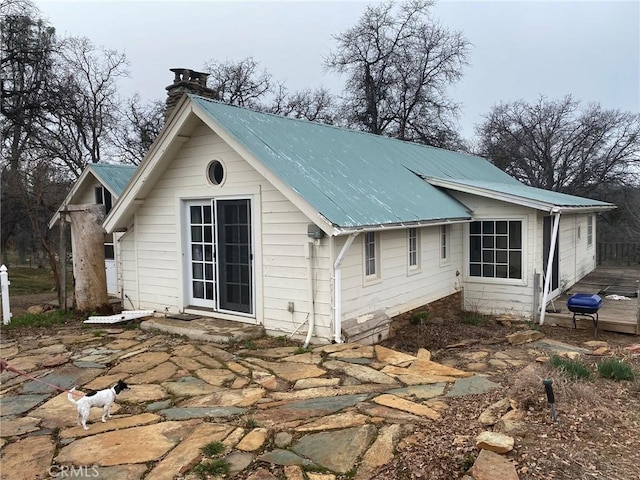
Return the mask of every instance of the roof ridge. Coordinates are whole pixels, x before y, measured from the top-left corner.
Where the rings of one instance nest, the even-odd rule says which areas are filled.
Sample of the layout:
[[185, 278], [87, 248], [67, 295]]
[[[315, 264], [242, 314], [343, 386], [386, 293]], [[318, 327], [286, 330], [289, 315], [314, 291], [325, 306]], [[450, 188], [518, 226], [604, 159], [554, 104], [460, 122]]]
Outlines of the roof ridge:
[[429, 145], [408, 140], [404, 140], [396, 138], [355, 129], [314, 121], [308, 119], [291, 117], [273, 113], [256, 110], [247, 107], [230, 104], [210, 98], [194, 94], [187, 94], [190, 98], [194, 98], [212, 103], [218, 104], [223, 106], [235, 108], [253, 113], [274, 117], [280, 119], [301, 123], [311, 124], [317, 126], [331, 128], [344, 132], [360, 134], [374, 138], [388, 140], [430, 149], [471, 157], [479, 158], [483, 160], [488, 161], [487, 159], [478, 155], [466, 152], [450, 150], [445, 148]]

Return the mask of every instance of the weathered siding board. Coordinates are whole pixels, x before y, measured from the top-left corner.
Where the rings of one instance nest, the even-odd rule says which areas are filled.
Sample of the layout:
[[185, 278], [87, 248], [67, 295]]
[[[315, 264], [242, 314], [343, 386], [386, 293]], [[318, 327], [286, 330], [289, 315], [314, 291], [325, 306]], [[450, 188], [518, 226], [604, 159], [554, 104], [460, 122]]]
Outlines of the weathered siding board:
[[[137, 287], [137, 263], [136, 259], [135, 230], [130, 230], [120, 238], [120, 263], [118, 267], [122, 280], [121, 284], [124, 306], [122, 307], [139, 309], [139, 301]], [[134, 302], [133, 307], [129, 302]]]
[[[580, 227], [581, 234], [576, 246], [577, 255], [576, 264], [576, 273], [575, 282], [579, 281], [585, 276], [594, 270], [597, 266], [596, 245], [596, 220], [594, 214], [584, 214], [576, 216], [576, 222]], [[588, 245], [587, 231], [588, 217], [593, 217], [593, 231], [592, 244]]]
[[[508, 313], [519, 316], [529, 317], [532, 313], [533, 301], [533, 277], [537, 264], [535, 258], [542, 255], [542, 247], [537, 245], [538, 234], [542, 239], [536, 211], [532, 209], [487, 198], [479, 197], [456, 192], [454, 196], [473, 211], [474, 219], [501, 220], [523, 220], [523, 281], [514, 281], [476, 277], [470, 277], [468, 264], [469, 252], [469, 245], [463, 245], [464, 251], [464, 263], [462, 272], [464, 277], [464, 295], [465, 309], [484, 313], [497, 314]], [[468, 239], [468, 224], [463, 231]]]
[[[364, 281], [363, 264], [363, 244], [362, 236], [356, 238], [343, 262], [342, 274], [343, 292], [342, 300], [343, 320], [377, 310], [384, 310], [390, 317], [446, 296], [456, 291], [456, 277], [455, 272], [461, 268], [460, 254], [451, 249], [455, 257], [445, 264], [440, 263], [440, 227], [420, 228], [420, 251], [421, 269], [413, 272], [408, 272], [408, 251], [407, 230], [384, 231], [379, 233], [380, 269], [380, 277], [383, 281], [369, 283]], [[460, 238], [460, 227], [452, 224], [449, 239]], [[337, 242], [338, 252], [344, 243], [342, 239]], [[459, 253], [459, 240], [456, 241]]]
[[92, 175], [90, 175], [91, 181], [87, 180], [86, 184], [80, 189], [76, 193], [71, 201], [71, 204], [79, 205], [88, 204], [96, 204], [95, 192], [95, 188], [102, 186], [102, 184]]
[[[593, 245], [588, 246], [586, 225], [588, 214], [562, 214], [560, 218], [558, 251], [559, 267], [559, 289], [553, 292], [551, 298], [554, 298], [573, 285], [595, 268], [595, 250]], [[543, 244], [543, 229], [544, 213], [538, 213], [537, 238], [538, 254], [535, 263], [535, 267], [538, 272], [546, 272], [546, 267], [543, 263], [544, 253], [542, 248]], [[577, 237], [580, 229], [580, 238]]]

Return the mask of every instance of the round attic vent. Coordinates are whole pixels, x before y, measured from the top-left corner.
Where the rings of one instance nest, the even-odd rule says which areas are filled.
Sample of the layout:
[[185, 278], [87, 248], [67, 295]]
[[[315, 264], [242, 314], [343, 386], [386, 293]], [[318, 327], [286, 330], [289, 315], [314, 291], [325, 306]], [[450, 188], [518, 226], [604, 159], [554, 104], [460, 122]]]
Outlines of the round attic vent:
[[224, 167], [221, 162], [217, 160], [213, 160], [208, 166], [207, 171], [208, 178], [210, 182], [214, 185], [219, 185], [223, 182], [224, 178], [225, 170], [224, 172]]

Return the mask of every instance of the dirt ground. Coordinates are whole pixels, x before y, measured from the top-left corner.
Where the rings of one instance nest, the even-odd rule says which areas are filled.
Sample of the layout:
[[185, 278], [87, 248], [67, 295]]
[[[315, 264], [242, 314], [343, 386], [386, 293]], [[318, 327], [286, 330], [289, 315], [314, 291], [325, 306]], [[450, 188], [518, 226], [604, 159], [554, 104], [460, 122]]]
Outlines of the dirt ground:
[[[476, 436], [486, 428], [474, 421], [490, 405], [508, 395], [526, 414], [524, 430], [515, 435], [515, 448], [507, 456], [516, 462], [520, 480], [545, 479], [580, 480], [584, 479], [629, 480], [640, 478], [640, 359], [631, 357], [622, 347], [640, 342], [638, 336], [599, 331], [598, 340], [608, 342], [612, 355], [632, 363], [637, 378], [631, 382], [616, 382], [599, 378], [588, 381], [572, 381], [546, 363], [532, 361], [526, 368], [514, 367], [498, 375], [491, 375], [490, 379], [504, 385], [504, 389], [485, 394], [447, 400], [446, 422], [430, 426], [416, 433], [416, 444], [401, 446], [394, 462], [377, 475], [375, 479], [419, 479], [440, 480], [462, 478], [477, 454], [474, 442]], [[395, 328], [393, 337], [383, 342], [385, 346], [410, 353], [422, 348], [429, 349], [437, 362], [457, 364], [461, 354], [481, 350], [496, 352], [510, 347], [503, 338], [517, 328], [490, 322], [484, 325], [471, 325], [458, 322], [448, 322], [444, 325], [413, 325], [407, 321]], [[542, 326], [542, 330], [548, 338], [583, 347], [585, 342], [594, 339], [592, 330], [572, 330], [562, 327]], [[558, 422], [553, 424], [542, 381], [545, 377], [553, 379]], [[586, 356], [582, 359], [595, 370], [595, 363], [603, 357]], [[450, 349], [444, 348], [467, 340], [479, 341], [468, 346]], [[527, 350], [527, 345], [518, 348]]]
[[[530, 361], [526, 367], [516, 367], [491, 375], [490, 379], [501, 384], [504, 388], [486, 394], [455, 398], [446, 398], [447, 408], [444, 421], [419, 427], [411, 439], [398, 445], [396, 458], [376, 474], [375, 479], [418, 480], [447, 480], [463, 478], [478, 453], [475, 443], [476, 436], [486, 429], [475, 420], [491, 404], [508, 396], [526, 413], [523, 430], [514, 434], [515, 448], [506, 456], [516, 463], [520, 480], [580, 480], [585, 479], [608, 480], [637, 480], [640, 476], [640, 360], [624, 350], [624, 346], [640, 343], [640, 337], [599, 331], [598, 340], [608, 342], [611, 356], [623, 358], [633, 366], [636, 376], [634, 381], [618, 382], [597, 378], [587, 381], [572, 381], [546, 363]], [[520, 325], [502, 325], [491, 320], [481, 325], [466, 324], [461, 321], [448, 321], [440, 325], [421, 322], [417, 324], [405, 320], [393, 323], [392, 336], [382, 344], [388, 347], [413, 354], [420, 348], [428, 349], [435, 361], [455, 365], [463, 365], [463, 354], [481, 350], [495, 352], [511, 348], [503, 337], [524, 327]], [[572, 331], [562, 327], [542, 326], [542, 330], [548, 338], [583, 347], [585, 342], [594, 339], [591, 330]], [[55, 295], [43, 295], [11, 298], [14, 316], [24, 313], [29, 306], [55, 299]], [[558, 422], [552, 422], [542, 382], [546, 378], [553, 378]], [[582, 359], [595, 370], [595, 363], [602, 358], [587, 355]], [[445, 348], [466, 341], [470, 341], [465, 347]], [[519, 347], [525, 357], [528, 346]]]

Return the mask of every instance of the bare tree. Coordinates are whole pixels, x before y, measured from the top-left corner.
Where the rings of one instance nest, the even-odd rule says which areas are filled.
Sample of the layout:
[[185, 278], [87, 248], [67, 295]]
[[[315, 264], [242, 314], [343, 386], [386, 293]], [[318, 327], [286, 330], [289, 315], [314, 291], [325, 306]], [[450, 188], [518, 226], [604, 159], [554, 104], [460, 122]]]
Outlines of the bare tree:
[[357, 25], [336, 36], [337, 48], [325, 61], [328, 69], [347, 75], [346, 100], [343, 111], [350, 125], [372, 133], [444, 147], [456, 147], [460, 139], [455, 130], [455, 120], [459, 106], [447, 96], [447, 88], [462, 78], [462, 69], [466, 64], [470, 44], [461, 33], [450, 31], [430, 18], [429, 9], [433, 4], [433, 0], [411, 0], [401, 4], [396, 12], [395, 3], [391, 1], [367, 8]]
[[275, 96], [271, 105], [264, 109], [270, 113], [329, 124], [335, 123], [337, 111], [337, 105], [336, 100], [326, 88], [320, 88], [313, 90], [307, 89], [289, 94], [285, 86], [281, 84], [277, 87]]
[[116, 154], [122, 163], [138, 165], [142, 160], [160, 132], [164, 123], [165, 103], [159, 100], [144, 104], [137, 93], [128, 100], [119, 122], [118, 133], [113, 138]]
[[519, 101], [497, 105], [490, 112], [483, 123], [475, 128], [479, 138], [479, 153], [488, 158], [497, 166], [526, 184], [546, 189], [579, 195], [600, 196], [612, 187], [623, 185], [640, 185], [640, 115], [614, 110], [603, 109], [600, 105], [592, 104], [582, 108], [580, 102], [573, 100], [570, 95], [554, 102], [542, 97], [534, 104]]
[[47, 124], [42, 146], [49, 151], [51, 159], [60, 166], [69, 170], [77, 178], [88, 163], [96, 163], [104, 158], [104, 148], [112, 143], [110, 137], [115, 133], [118, 117], [119, 101], [117, 94], [117, 79], [127, 76], [127, 61], [125, 55], [109, 49], [96, 47], [89, 39], [72, 37], [64, 40], [61, 45], [61, 53], [57, 60], [55, 82], [51, 89], [51, 105], [55, 112]]
[[272, 92], [272, 76], [265, 70], [261, 70], [257, 61], [250, 57], [236, 62], [228, 60], [223, 62], [210, 59], [205, 65], [205, 70], [209, 75], [208, 86], [217, 93], [217, 99], [228, 104], [257, 109], [261, 108], [263, 102], [266, 96]]
[[[38, 9], [30, 1], [3, 1], [1, 5], [0, 30], [0, 65], [1, 85], [0, 148], [2, 161], [0, 165], [1, 244], [4, 262], [7, 263], [6, 253], [8, 242], [13, 241], [21, 247], [33, 245], [32, 255], [36, 250], [32, 225], [30, 195], [31, 184], [25, 180], [25, 175], [32, 168], [27, 163], [32, 157], [31, 152], [37, 145], [41, 127], [47, 116], [47, 93], [52, 76], [53, 60], [56, 50], [55, 30], [38, 17]], [[28, 252], [23, 248], [19, 248], [22, 257]]]

